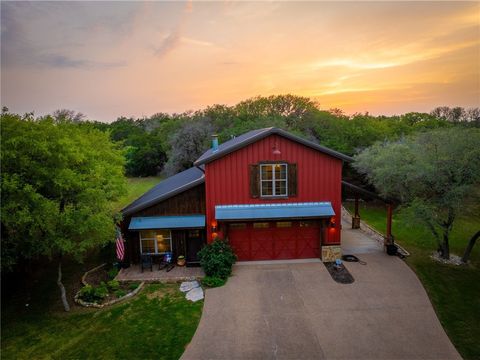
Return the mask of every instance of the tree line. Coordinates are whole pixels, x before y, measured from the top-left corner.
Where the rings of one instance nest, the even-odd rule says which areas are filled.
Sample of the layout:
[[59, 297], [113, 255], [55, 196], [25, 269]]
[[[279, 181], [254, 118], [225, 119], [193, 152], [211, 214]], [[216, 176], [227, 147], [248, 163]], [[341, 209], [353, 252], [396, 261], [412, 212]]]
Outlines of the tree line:
[[211, 134], [217, 134], [221, 143], [233, 137], [254, 129], [273, 126], [281, 128], [320, 144], [351, 156], [378, 141], [393, 140], [421, 131], [447, 127], [480, 127], [480, 108], [465, 109], [461, 107], [437, 107], [429, 113], [412, 112], [400, 115], [388, 116], [374, 116], [367, 113], [345, 114], [339, 109], [322, 110], [318, 103], [308, 98], [291, 95], [276, 96], [251, 98], [232, 106], [220, 105], [213, 105], [204, 109], [176, 114], [157, 113], [149, 117], [139, 118], [121, 117], [111, 123], [86, 120], [82, 114], [67, 110], [60, 110], [53, 113], [52, 117], [57, 121], [69, 120], [78, 123], [87, 123], [104, 132], [108, 132], [112, 141], [119, 142], [125, 151], [126, 163], [125, 168], [127, 176], [151, 176], [160, 173], [171, 175], [192, 166], [193, 162], [210, 146]]

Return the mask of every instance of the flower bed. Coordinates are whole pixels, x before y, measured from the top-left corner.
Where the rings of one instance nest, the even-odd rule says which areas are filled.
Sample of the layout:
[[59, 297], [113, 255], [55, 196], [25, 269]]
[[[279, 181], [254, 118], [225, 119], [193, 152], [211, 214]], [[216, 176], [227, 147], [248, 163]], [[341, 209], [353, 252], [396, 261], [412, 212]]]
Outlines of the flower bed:
[[83, 306], [100, 308], [113, 304], [131, 297], [135, 295], [140, 291], [144, 284], [143, 282], [120, 282], [114, 279], [118, 273], [118, 270], [114, 267], [103, 264], [86, 272], [82, 278], [82, 282], [84, 286], [75, 296], [75, 302]]

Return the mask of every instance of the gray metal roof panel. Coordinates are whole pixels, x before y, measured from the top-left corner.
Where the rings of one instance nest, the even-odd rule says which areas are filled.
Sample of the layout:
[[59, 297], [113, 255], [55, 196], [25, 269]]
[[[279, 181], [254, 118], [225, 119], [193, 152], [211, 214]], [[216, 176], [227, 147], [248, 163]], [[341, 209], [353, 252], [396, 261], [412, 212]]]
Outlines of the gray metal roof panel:
[[194, 164], [196, 166], [208, 163], [224, 156], [230, 153], [266, 137], [273, 134], [277, 134], [291, 140], [302, 144], [311, 148], [327, 154], [345, 161], [354, 161], [351, 157], [313, 142], [292, 134], [284, 130], [277, 128], [271, 127], [261, 129], [253, 130], [230, 140], [220, 145], [217, 151], [213, 151], [212, 149], [207, 150], [201, 157], [196, 160]]
[[187, 190], [197, 185], [204, 183], [204, 172], [200, 169], [196, 167], [192, 167], [168, 178], [162, 181], [130, 204], [122, 209], [121, 211], [124, 215], [128, 215], [146, 208], [156, 203], [169, 198], [179, 193]]
[[286, 203], [264, 204], [252, 204], [230, 205], [219, 205], [215, 206], [215, 218], [218, 220], [244, 220], [267, 219], [281, 219], [304, 218], [317, 218], [334, 216], [335, 213], [330, 202], [309, 202], [307, 203]]
[[129, 226], [129, 230], [161, 229], [178, 229], [197, 228], [201, 228], [205, 227], [205, 215], [184, 215], [182, 216], [161, 216], [139, 217], [133, 217], [130, 222]]

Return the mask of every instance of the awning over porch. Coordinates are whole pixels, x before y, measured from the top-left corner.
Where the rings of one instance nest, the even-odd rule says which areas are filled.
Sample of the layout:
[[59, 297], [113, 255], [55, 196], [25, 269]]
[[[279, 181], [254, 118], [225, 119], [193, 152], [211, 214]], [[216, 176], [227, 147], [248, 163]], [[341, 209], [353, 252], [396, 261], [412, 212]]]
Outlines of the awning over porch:
[[286, 203], [264, 204], [221, 205], [215, 206], [215, 218], [218, 220], [244, 220], [267, 219], [305, 218], [317, 218], [334, 216], [335, 213], [330, 202], [309, 202], [305, 203]]
[[187, 215], [185, 216], [162, 216], [140, 217], [133, 217], [130, 222], [129, 226], [129, 230], [163, 229], [176, 229], [197, 228], [201, 228], [205, 227], [205, 215]]

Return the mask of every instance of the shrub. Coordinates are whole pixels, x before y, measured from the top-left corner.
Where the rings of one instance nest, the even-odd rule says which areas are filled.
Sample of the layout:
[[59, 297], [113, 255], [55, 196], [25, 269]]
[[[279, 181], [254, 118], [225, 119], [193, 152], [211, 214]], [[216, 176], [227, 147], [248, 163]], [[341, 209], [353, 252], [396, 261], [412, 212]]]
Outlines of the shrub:
[[135, 290], [140, 284], [136, 282], [132, 282], [134, 283], [130, 283], [128, 287], [129, 289], [130, 290]]
[[205, 286], [213, 288], [214, 287], [218, 287], [222, 286], [226, 283], [226, 279], [224, 279], [217, 277], [215, 277], [207, 276], [203, 278], [201, 282]]
[[107, 274], [109, 279], [113, 280], [117, 275], [119, 271], [116, 267], [113, 267], [113, 268], [109, 270]]
[[96, 301], [95, 294], [95, 288], [90, 285], [85, 285], [79, 292], [79, 297], [83, 300], [87, 302], [94, 302]]
[[198, 253], [202, 267], [208, 277], [215, 277], [226, 280], [231, 273], [232, 267], [236, 260], [236, 256], [228, 242], [220, 239], [216, 239], [211, 243], [203, 247]]
[[105, 285], [102, 285], [98, 287], [94, 287], [90, 285], [86, 285], [81, 289], [79, 293], [79, 297], [83, 300], [87, 302], [98, 302], [104, 299], [108, 294], [108, 290]]
[[114, 293], [117, 298], [120, 298], [126, 295], [128, 293], [125, 290], [119, 289], [114, 292]]
[[119, 289], [120, 288], [120, 284], [119, 281], [115, 280], [112, 280], [107, 282], [108, 289], [115, 291]]

